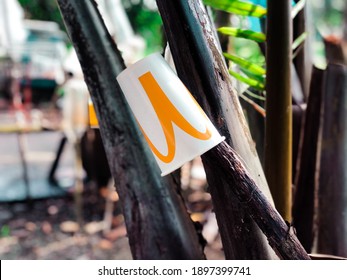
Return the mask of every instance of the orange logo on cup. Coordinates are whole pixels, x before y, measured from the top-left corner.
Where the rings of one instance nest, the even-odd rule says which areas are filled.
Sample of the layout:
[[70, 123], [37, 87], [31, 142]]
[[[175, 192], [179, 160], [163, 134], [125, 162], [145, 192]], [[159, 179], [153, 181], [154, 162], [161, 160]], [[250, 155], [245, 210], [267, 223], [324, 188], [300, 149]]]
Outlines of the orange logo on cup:
[[[194, 128], [182, 115], [172, 103], [161, 88], [151, 73], [152, 72], [148, 72], [139, 77], [139, 80], [145, 91], [158, 117], [160, 123], [163, 129], [168, 149], [166, 156], [158, 150], [149, 138], [140, 125], [141, 130], [153, 153], [162, 161], [169, 164], [175, 157], [176, 145], [176, 140], [175, 138], [173, 124], [175, 124], [181, 129], [191, 136], [201, 140], [207, 140], [211, 138], [212, 134], [207, 127], [205, 132], [201, 132]], [[198, 108], [202, 111], [200, 107]]]
[[99, 125], [95, 110], [93, 103], [92, 104], [91, 99], [88, 103], [89, 122], [90, 127], [94, 128], [99, 127]]
[[117, 76], [117, 80], [134, 115], [137, 120], [141, 130], [162, 172], [161, 175], [164, 176], [179, 168], [185, 163], [204, 153], [222, 142], [225, 138], [221, 136], [203, 111], [187, 89], [164, 59], [159, 53], [155, 53], [148, 56], [131, 65]]

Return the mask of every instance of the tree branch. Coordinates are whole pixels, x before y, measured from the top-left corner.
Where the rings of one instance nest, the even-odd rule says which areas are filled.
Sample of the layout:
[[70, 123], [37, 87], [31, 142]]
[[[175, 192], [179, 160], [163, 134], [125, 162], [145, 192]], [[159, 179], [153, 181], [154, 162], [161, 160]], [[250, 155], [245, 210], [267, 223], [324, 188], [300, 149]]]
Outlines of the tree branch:
[[127, 104], [124, 96], [115, 78], [125, 68], [121, 55], [108, 32], [97, 9], [95, 1], [84, 1], [58, 0], [62, 15], [79, 58], [83, 71], [96, 111], [100, 126], [100, 130], [111, 171], [119, 193], [122, 208], [125, 218], [131, 251], [135, 259], [200, 259], [204, 258], [197, 234], [181, 199], [170, 185], [167, 178], [162, 179], [156, 162], [141, 134]]
[[248, 213], [267, 237], [270, 245], [275, 251], [280, 258], [289, 260], [310, 259], [306, 252], [296, 237], [278, 213], [268, 201], [249, 174], [234, 151], [226, 142], [224, 142], [202, 155], [202, 159], [205, 164], [209, 165], [213, 164], [215, 168], [219, 168], [222, 174], [228, 179], [230, 188]]

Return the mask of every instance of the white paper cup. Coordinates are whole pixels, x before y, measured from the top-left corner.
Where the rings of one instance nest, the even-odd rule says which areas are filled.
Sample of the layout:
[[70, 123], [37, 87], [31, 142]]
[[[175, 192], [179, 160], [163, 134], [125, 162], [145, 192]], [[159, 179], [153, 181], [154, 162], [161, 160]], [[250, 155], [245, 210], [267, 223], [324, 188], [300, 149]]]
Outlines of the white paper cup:
[[222, 142], [225, 138], [221, 136], [198, 104], [184, 85], [159, 53], [154, 53], [130, 66], [116, 77], [129, 105], [136, 118], [139, 125], [149, 145], [164, 176], [179, 168], [185, 163], [204, 153], [212, 148]]

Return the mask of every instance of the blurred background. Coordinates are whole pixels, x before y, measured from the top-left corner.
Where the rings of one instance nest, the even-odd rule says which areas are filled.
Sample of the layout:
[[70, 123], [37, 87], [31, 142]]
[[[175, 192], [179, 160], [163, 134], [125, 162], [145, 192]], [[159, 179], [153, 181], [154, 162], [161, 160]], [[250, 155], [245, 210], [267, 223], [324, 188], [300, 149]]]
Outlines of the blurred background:
[[[0, 259], [131, 259], [124, 221], [119, 205], [119, 199], [110, 174], [93, 109], [78, 60], [71, 44], [55, 0], [0, 0]], [[155, 52], [163, 52], [166, 44], [161, 19], [154, 0], [97, 0], [98, 6], [109, 31], [121, 51], [126, 64], [131, 64], [146, 55]], [[205, 253], [209, 259], [223, 259], [224, 257], [205, 177], [201, 162], [198, 158], [182, 167], [182, 186], [188, 209], [193, 220], [203, 225], [202, 233], [207, 242]], [[319, 67], [325, 67], [326, 63], [323, 38], [341, 38], [347, 30], [344, 26], [345, 0], [309, 0], [307, 4], [308, 38], [311, 50], [307, 58]], [[251, 60], [261, 62], [264, 58], [254, 47], [254, 41], [236, 40], [233, 47], [237, 54]], [[259, 24], [247, 18], [233, 17], [230, 23], [237, 25], [244, 22], [256, 29]]]
[[[111, 178], [96, 119], [78, 60], [69, 39], [56, 2], [52, 0], [1, 0], [0, 7], [0, 172], [0, 259], [131, 259], [124, 221], [119, 205], [118, 196]], [[98, 6], [108, 29], [121, 51], [127, 65], [152, 52], [162, 52], [164, 45], [161, 20], [154, 1], [141, 1], [99, 0]], [[205, 230], [213, 244], [207, 249], [212, 259], [223, 258], [217, 227], [211, 208], [210, 196], [205, 192], [206, 182], [201, 162], [198, 158], [195, 164], [187, 164], [182, 178], [194, 220], [205, 221], [211, 216], [209, 224]]]

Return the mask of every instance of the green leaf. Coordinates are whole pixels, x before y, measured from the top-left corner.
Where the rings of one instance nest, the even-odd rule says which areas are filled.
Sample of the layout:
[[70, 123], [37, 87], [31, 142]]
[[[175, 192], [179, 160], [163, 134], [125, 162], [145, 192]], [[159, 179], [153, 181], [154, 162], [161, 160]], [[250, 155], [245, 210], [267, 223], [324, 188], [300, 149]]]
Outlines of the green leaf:
[[300, 0], [300, 1], [296, 3], [296, 4], [292, 9], [291, 16], [293, 20], [299, 12], [305, 7], [306, 1], [307, 0]]
[[255, 74], [242, 67], [240, 67], [240, 70], [246, 75], [252, 79], [256, 80], [261, 83], [262, 83], [266, 84], [265, 83], [266, 80], [264, 75], [261, 75]]
[[247, 69], [248, 71], [256, 75], [265, 75], [266, 72], [264, 68], [256, 64], [250, 62], [242, 58], [231, 54], [225, 53], [223, 53], [224, 57], [225, 57], [229, 60], [237, 64], [243, 68]]
[[295, 39], [292, 45], [292, 50], [294, 50], [298, 48], [305, 40], [307, 38], [308, 34], [309, 33], [305, 32], [303, 33], [298, 37]]
[[266, 39], [266, 37], [264, 33], [252, 31], [252, 30], [241, 29], [230, 27], [222, 27], [218, 29], [219, 32], [223, 34], [235, 37], [238, 37], [252, 40], [260, 43], [265, 41]]
[[247, 2], [236, 0], [203, 0], [205, 4], [210, 6], [216, 9], [221, 10], [239, 15], [245, 16], [262, 17], [267, 14], [266, 13], [266, 9], [264, 7]]
[[230, 75], [237, 79], [238, 80], [256, 89], [263, 91], [265, 88], [264, 84], [259, 82], [255, 80], [244, 76], [232, 70], [229, 70]]
[[3, 225], [0, 230], [0, 237], [6, 237], [10, 236], [10, 229], [8, 225]]
[[254, 93], [247, 89], [246, 91], [245, 89], [245, 93], [246, 93], [250, 96], [256, 99], [263, 101], [267, 100], [266, 99], [264, 96], [260, 96], [260, 95]]

